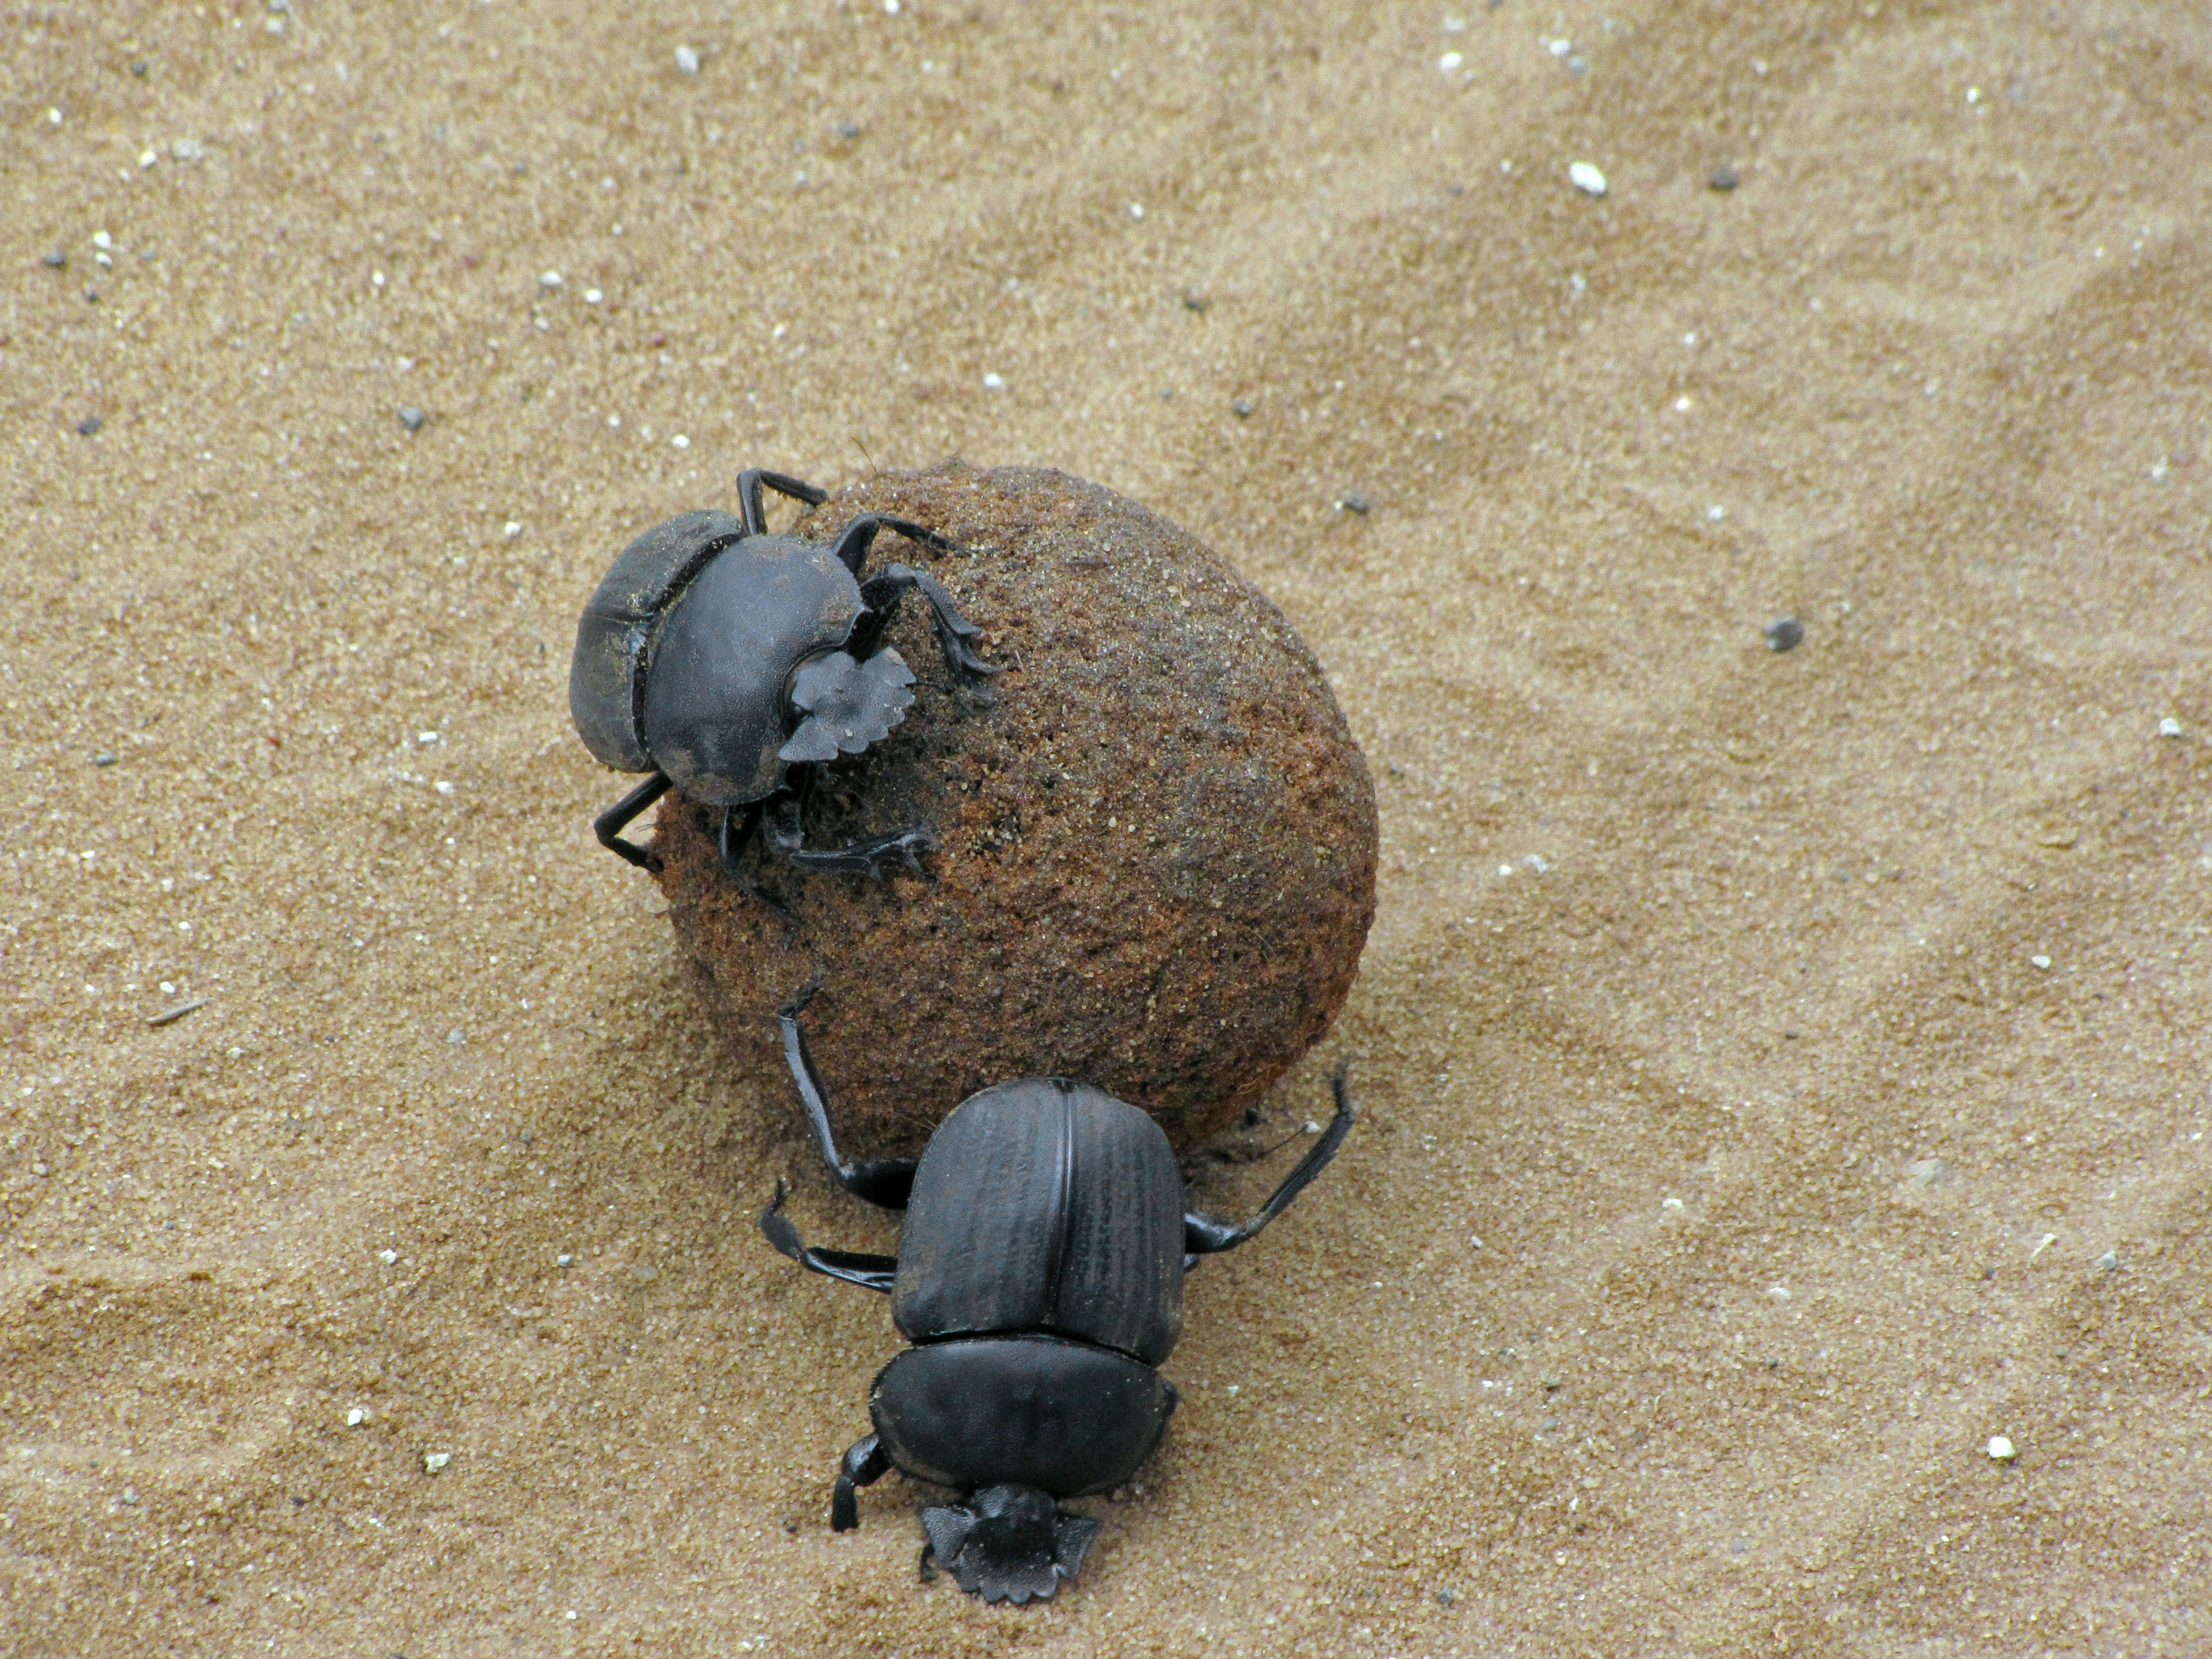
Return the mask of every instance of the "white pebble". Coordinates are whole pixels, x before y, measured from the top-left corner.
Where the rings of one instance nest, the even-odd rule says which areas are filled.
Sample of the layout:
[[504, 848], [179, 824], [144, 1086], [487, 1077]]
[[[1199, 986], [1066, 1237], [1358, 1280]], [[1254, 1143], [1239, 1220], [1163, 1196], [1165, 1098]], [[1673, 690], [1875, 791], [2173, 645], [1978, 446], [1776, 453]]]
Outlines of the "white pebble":
[[1709, 507], [1705, 516], [1710, 522], [1718, 523], [1726, 520], [1728, 514], [1725, 506], [1717, 504]]
[[1322, 1126], [1318, 1121], [1309, 1120], [1304, 1126], [1305, 1133], [1310, 1134], [1319, 1134], [1322, 1131]]
[[1675, 401], [1674, 406], [1676, 412], [1687, 412], [1692, 406], [1692, 398], [1686, 394], [1679, 397]]
[[2031, 956], [2030, 960], [2032, 965], [2040, 970], [2047, 972], [2052, 968], [2052, 958], [2046, 955], [2039, 954]]
[[1607, 195], [1608, 185], [1605, 174], [1595, 165], [1586, 162], [1577, 162], [1571, 165], [1569, 171], [1570, 182], [1577, 188], [1595, 198]]
[[672, 437], [671, 441], [672, 446], [678, 450], [688, 450], [690, 441], [687, 435], [679, 434]]
[[2163, 738], [2178, 738], [2184, 735], [2183, 728], [2179, 719], [2169, 716], [2161, 719], [2159, 723], [2158, 734]]
[[556, 1267], [564, 1269], [571, 1266], [574, 1259], [571, 1254], [563, 1252], [556, 1255]]
[[92, 238], [93, 246], [102, 251], [112, 251], [114, 243], [110, 233], [104, 229], [95, 233]]
[[1550, 54], [1556, 58], [1564, 58], [1569, 55], [1573, 48], [1571, 38], [1547, 38], [1543, 43]]
[[170, 147], [170, 155], [177, 161], [195, 161], [204, 158], [205, 152], [204, 145], [198, 140], [191, 138], [180, 138], [173, 142]]
[[538, 280], [541, 286], [547, 289], [557, 289], [562, 285], [564, 280], [561, 272], [554, 270], [549, 270], [542, 273]]
[[1464, 60], [1462, 55], [1456, 52], [1446, 52], [1438, 59], [1438, 70], [1448, 74], [1461, 69]]
[[901, 0], [884, 0], [884, 9], [886, 15], [897, 15], [901, 9]]
[[349, 1410], [345, 1417], [346, 1426], [356, 1427], [366, 1422], [367, 1413], [364, 1409], [356, 1407]]
[[1141, 204], [1132, 203], [1128, 204], [1128, 215], [1134, 220], [1141, 221], [1146, 216], [1146, 209]]
[[506, 538], [512, 538], [518, 537], [521, 533], [524, 527], [520, 521], [508, 520], [504, 524], [503, 533]]
[[396, 1249], [387, 1249], [378, 1252], [378, 1259], [388, 1266], [395, 1265], [400, 1258]]
[[985, 373], [982, 378], [982, 384], [988, 390], [1003, 390], [1006, 383], [1001, 375], [994, 372]]
[[138, 164], [141, 168], [149, 168], [156, 165], [160, 158], [157, 151], [152, 149], [148, 149], [141, 152], [138, 160]]
[[1997, 1435], [1990, 1437], [1987, 1443], [1986, 1451], [1989, 1457], [1994, 1461], [2010, 1462], [2016, 1455], [2016, 1449], [2009, 1437], [2003, 1435]]
[[1671, 1211], [1682, 1212], [1686, 1207], [1683, 1200], [1677, 1197], [1669, 1196], [1662, 1200], [1662, 1208]]
[[441, 733], [435, 730], [428, 730], [418, 732], [418, 744], [427, 746], [441, 741]]
[[50, 107], [46, 112], [46, 118], [50, 124], [58, 125], [61, 124], [64, 118], [61, 112], [57, 107]]
[[434, 787], [436, 792], [442, 795], [452, 795], [454, 792], [456, 786], [448, 781], [439, 780], [434, 782]]
[[602, 290], [595, 287], [586, 289], [583, 297], [586, 303], [595, 305], [601, 303], [604, 298]]
[[701, 54], [690, 45], [681, 45], [675, 49], [675, 61], [680, 72], [688, 76], [696, 76], [700, 71], [702, 64]]
[[1510, 864], [1501, 864], [1498, 868], [1498, 873], [1500, 878], [1509, 878], [1514, 874], [1514, 866]]
[[386, 280], [385, 273], [380, 270], [372, 271], [371, 281], [372, 286], [378, 289], [381, 289], [386, 285]]
[[422, 1461], [426, 1474], [434, 1474], [447, 1468], [451, 1460], [451, 1455], [444, 1452], [424, 1454]]

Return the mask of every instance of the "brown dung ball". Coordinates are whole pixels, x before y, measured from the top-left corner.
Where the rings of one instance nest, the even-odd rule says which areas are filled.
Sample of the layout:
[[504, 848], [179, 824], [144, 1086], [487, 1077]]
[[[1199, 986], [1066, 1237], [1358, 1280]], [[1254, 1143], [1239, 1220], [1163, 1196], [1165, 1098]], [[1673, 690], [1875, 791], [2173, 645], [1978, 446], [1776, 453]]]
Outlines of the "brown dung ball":
[[790, 910], [787, 921], [729, 879], [716, 850], [720, 814], [670, 795], [659, 810], [659, 877], [702, 1004], [768, 1098], [795, 1101], [776, 1032], [775, 1008], [817, 972], [823, 986], [804, 1018], [844, 1153], [857, 1159], [914, 1153], [958, 1102], [988, 1085], [1030, 1075], [1069, 1075], [1146, 1108], [1180, 1148], [1201, 1142], [1255, 1100], [1326, 1030], [1346, 996], [1373, 915], [1377, 842], [1374, 796], [1363, 757], [1313, 657], [1275, 606], [1204, 545], [1166, 520], [1103, 488], [1047, 469], [975, 470], [956, 461], [921, 474], [883, 475], [846, 491], [798, 527], [824, 540], [863, 510], [906, 516], [950, 536], [962, 550], [939, 554], [884, 533], [870, 568], [898, 560], [937, 576], [983, 632], [979, 653], [1004, 670], [983, 689], [953, 690], [920, 600], [909, 599], [888, 636], [916, 672], [915, 703], [888, 738], [830, 770], [806, 805], [806, 845], [824, 849], [919, 823], [935, 832], [927, 879], [800, 873], [754, 842], [740, 859], [745, 877]]

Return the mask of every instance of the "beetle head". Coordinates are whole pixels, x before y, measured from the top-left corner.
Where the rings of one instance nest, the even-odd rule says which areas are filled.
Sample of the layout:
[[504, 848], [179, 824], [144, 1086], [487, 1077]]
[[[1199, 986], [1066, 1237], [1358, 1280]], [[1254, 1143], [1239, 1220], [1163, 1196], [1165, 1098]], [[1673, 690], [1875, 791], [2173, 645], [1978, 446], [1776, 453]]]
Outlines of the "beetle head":
[[827, 762], [842, 754], [859, 755], [901, 722], [915, 700], [909, 688], [916, 677], [896, 651], [884, 647], [860, 662], [842, 649], [809, 658], [793, 673], [789, 701], [806, 715], [777, 756], [785, 763]]
[[922, 1511], [922, 1524], [938, 1562], [954, 1575], [963, 1589], [988, 1601], [1011, 1601], [1018, 1604], [1052, 1596], [1060, 1580], [1075, 1577], [1100, 1526], [1097, 1520], [1059, 1512], [1050, 1494], [1033, 1487], [1010, 1485], [986, 1488], [970, 1498], [968, 1507], [930, 1507]]

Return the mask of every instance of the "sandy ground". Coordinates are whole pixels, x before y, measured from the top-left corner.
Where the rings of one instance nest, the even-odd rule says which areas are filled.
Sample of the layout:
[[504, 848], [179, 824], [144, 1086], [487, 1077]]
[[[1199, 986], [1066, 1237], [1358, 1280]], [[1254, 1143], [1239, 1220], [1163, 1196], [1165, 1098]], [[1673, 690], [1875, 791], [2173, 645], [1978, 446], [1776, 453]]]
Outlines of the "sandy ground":
[[[0, 1648], [11, 1654], [2183, 1654], [2210, 1651], [2206, 992], [2211, 974], [2212, 21], [2198, 3], [1230, 6], [336, 4], [56, 3], [0, 10], [0, 380], [7, 805], [0, 1322]], [[825, 1529], [829, 1479], [893, 1340], [882, 1304], [771, 1256], [750, 1218], [779, 1171], [815, 1238], [880, 1249], [890, 1231], [821, 1182], [787, 1102], [735, 1090], [690, 1006], [652, 885], [591, 845], [586, 821], [614, 788], [569, 732], [562, 693], [574, 613], [622, 540], [761, 463], [830, 483], [952, 453], [1090, 475], [1179, 517], [1282, 603], [1332, 672], [1382, 792], [1382, 910], [1345, 1018], [1270, 1102], [1305, 1116], [1348, 1054], [1368, 1116], [1334, 1170], [1266, 1240], [1194, 1279], [1172, 1435], [1058, 1603], [989, 1611], [915, 1577], [915, 1491], [884, 1482], [848, 1537]], [[1224, 1165], [1203, 1200], [1239, 1208], [1270, 1172]], [[1759, 628], [1787, 611], [1806, 637], [1778, 655]]]

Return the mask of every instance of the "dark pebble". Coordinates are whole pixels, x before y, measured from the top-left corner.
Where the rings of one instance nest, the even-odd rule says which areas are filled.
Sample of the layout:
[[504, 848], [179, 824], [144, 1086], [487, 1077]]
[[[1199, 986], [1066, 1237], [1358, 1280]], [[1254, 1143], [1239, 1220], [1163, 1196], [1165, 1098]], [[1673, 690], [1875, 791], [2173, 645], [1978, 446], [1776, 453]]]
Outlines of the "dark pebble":
[[49, 268], [56, 270], [65, 269], [68, 262], [68, 257], [65, 252], [57, 249], [43, 256], [41, 262]]
[[1802, 642], [1805, 631], [1802, 623], [1792, 616], [1785, 616], [1766, 623], [1763, 631], [1768, 647], [1778, 653], [1790, 651]]
[[428, 417], [424, 410], [416, 406], [405, 405], [400, 407], [398, 412], [401, 423], [410, 432], [420, 430], [426, 424]]
[[1733, 191], [1740, 182], [1740, 175], [1731, 165], [1723, 164], [1713, 170], [1708, 180], [1710, 188], [1717, 191], [1724, 192]]
[[144, 59], [132, 62], [130, 67], [130, 72], [137, 78], [145, 78], [149, 72], [149, 64]]
[[1185, 308], [1194, 313], [1204, 313], [1208, 308], [1211, 301], [1204, 295], [1185, 289], [1180, 296]]
[[104, 422], [97, 415], [86, 417], [77, 423], [76, 429], [80, 435], [87, 437], [96, 435], [103, 428]]
[[857, 139], [861, 134], [863, 129], [857, 122], [848, 120], [839, 123], [836, 130], [838, 137], [848, 141]]
[[1249, 417], [1253, 411], [1253, 406], [1249, 400], [1241, 397], [1233, 400], [1231, 405], [1232, 410], [1238, 417]]
[[95, 304], [99, 302], [100, 295], [96, 289], [88, 289], [85, 292], [84, 297], [87, 304]]
[[1343, 510], [1357, 514], [1364, 514], [1369, 512], [1370, 506], [1370, 499], [1363, 492], [1353, 491], [1344, 494], [1338, 504]]

